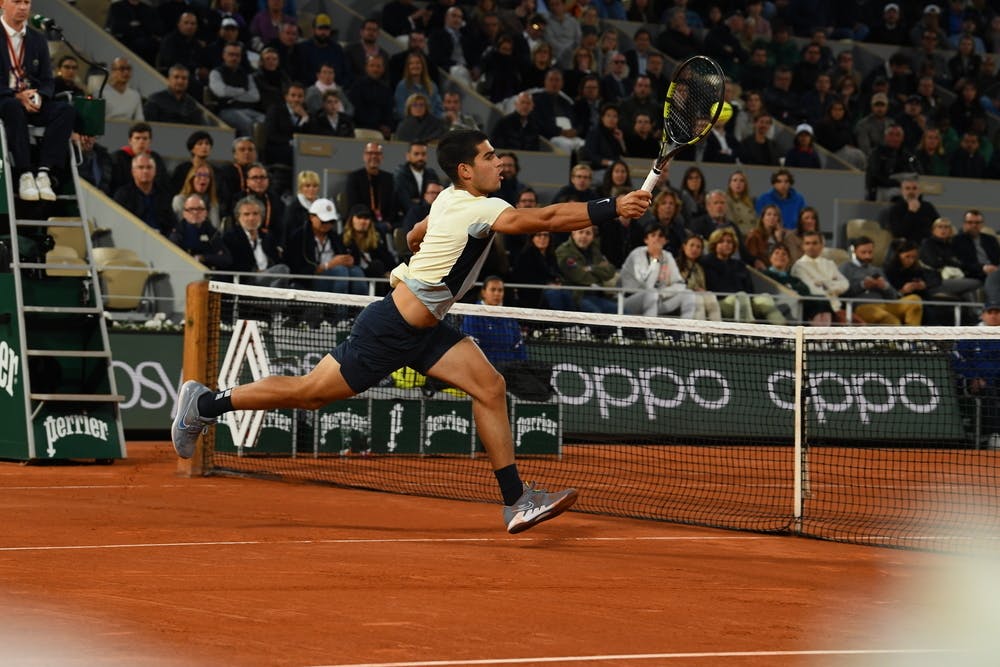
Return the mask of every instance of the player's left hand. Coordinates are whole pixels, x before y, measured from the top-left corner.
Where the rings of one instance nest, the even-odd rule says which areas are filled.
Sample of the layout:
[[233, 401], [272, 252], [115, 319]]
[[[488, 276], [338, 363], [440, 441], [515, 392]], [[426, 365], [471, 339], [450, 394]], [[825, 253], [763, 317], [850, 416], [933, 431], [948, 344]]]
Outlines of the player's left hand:
[[620, 218], [636, 219], [642, 216], [650, 205], [652, 196], [649, 192], [640, 189], [618, 197], [616, 200], [616, 212]]

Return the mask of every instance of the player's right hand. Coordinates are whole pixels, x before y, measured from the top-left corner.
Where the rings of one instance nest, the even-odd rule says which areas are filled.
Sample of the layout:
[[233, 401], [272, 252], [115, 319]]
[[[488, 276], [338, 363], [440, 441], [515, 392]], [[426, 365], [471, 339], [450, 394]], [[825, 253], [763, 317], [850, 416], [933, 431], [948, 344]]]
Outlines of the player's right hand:
[[618, 197], [616, 200], [616, 210], [619, 217], [631, 219], [636, 219], [642, 216], [648, 208], [651, 202], [652, 197], [651, 193], [640, 189]]

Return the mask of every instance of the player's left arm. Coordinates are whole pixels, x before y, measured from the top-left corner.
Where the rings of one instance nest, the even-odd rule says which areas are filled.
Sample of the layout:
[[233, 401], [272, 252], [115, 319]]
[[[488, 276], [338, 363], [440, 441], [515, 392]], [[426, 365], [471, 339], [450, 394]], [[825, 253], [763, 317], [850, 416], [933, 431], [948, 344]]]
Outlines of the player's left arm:
[[426, 234], [428, 218], [425, 218], [416, 224], [414, 226], [407, 234], [407, 244], [411, 252], [416, 253], [419, 249], [425, 234]]
[[[589, 204], [585, 202], [567, 202], [539, 208], [507, 208], [498, 217], [491, 228], [495, 231], [506, 234], [524, 234], [542, 231], [561, 232], [585, 228], [597, 222], [590, 217]], [[651, 194], [642, 190], [637, 190], [614, 199], [616, 217], [635, 219], [640, 217], [647, 209], [651, 200]]]

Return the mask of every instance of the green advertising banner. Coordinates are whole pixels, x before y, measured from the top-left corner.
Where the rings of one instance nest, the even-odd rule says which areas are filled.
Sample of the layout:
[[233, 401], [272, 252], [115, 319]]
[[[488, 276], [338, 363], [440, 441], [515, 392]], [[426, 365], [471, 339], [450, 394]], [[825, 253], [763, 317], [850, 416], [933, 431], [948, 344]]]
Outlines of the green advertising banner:
[[183, 333], [110, 332], [109, 337], [113, 360], [113, 366], [118, 393], [125, 397], [120, 405], [124, 430], [155, 430], [168, 431], [172, 416], [171, 414], [181, 382], [183, 357]]

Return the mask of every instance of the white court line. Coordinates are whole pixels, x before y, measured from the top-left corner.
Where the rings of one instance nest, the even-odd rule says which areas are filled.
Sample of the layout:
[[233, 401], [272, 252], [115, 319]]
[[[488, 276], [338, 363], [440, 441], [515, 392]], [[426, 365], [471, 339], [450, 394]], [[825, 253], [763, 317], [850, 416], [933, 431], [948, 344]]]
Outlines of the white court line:
[[542, 538], [520, 537], [460, 538], [353, 538], [331, 539], [217, 541], [152, 543], [85, 545], [13, 546], [0, 547], [0, 552], [78, 550], [215, 546], [252, 545], [295, 545], [417, 543], [472, 543], [551, 542], [555, 541], [570, 542], [683, 541], [719, 541], [772, 539], [782, 536], [738, 536], [643, 536], [621, 537], [546, 537]]
[[566, 656], [498, 659], [414, 661], [373, 663], [341, 663], [325, 665], [318, 665], [312, 667], [447, 667], [479, 665], [505, 665], [571, 662], [603, 662], [617, 660], [654, 660], [704, 658], [800, 656], [891, 655], [958, 654], [967, 652], [951, 649], [866, 649], [848, 650], [825, 650], [717, 652], [635, 654]]
[[90, 485], [54, 485], [32, 486], [21, 486], [3, 487], [2, 491], [27, 490], [51, 490], [74, 489], [101, 489], [130, 488], [189, 488], [190, 484], [161, 484], [157, 485], [143, 484], [107, 484], [105, 485], [94, 484]]

